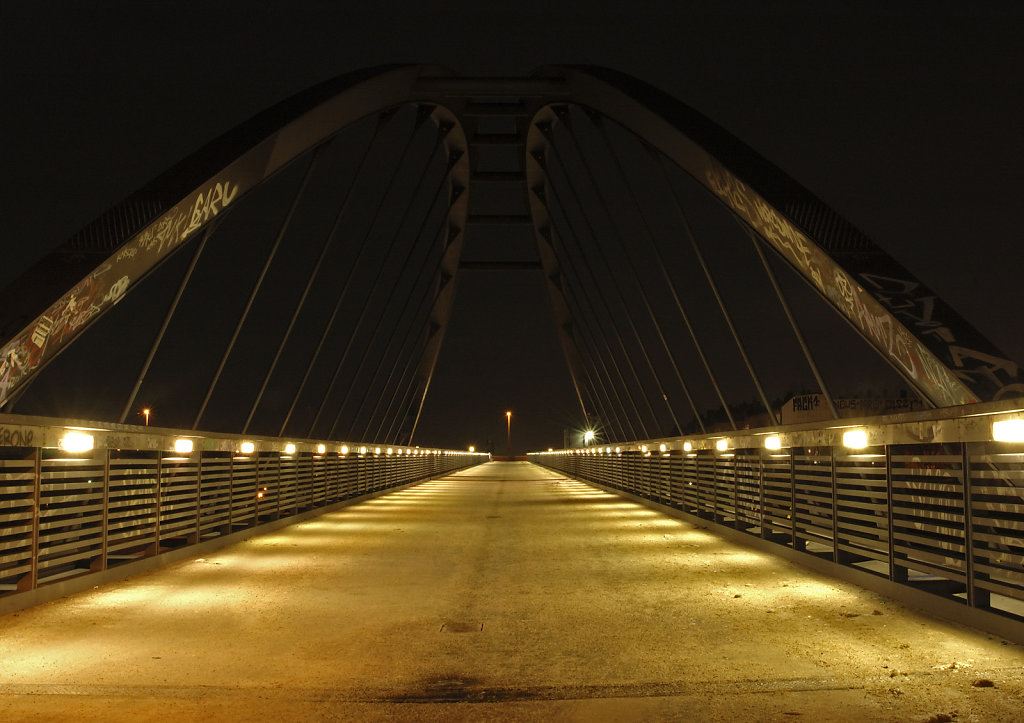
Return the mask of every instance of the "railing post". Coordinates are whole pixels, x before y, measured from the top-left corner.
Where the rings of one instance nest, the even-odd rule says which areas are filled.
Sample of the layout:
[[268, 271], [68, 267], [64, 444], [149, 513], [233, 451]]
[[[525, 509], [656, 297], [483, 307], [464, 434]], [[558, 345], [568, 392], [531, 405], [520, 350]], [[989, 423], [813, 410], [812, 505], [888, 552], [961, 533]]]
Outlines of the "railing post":
[[202, 537], [201, 530], [201, 524], [202, 504], [201, 495], [202, 487], [201, 483], [202, 465], [202, 458], [201, 454], [199, 458], [196, 462], [195, 473], [195, 526], [194, 543], [200, 542]]
[[39, 529], [40, 521], [42, 448], [37, 446], [34, 450], [34, 474], [32, 500], [31, 543], [30, 556], [30, 572], [18, 580], [17, 587], [19, 591], [28, 591], [36, 588], [38, 584], [39, 566]]
[[227, 522], [227, 528], [226, 532], [229, 534], [234, 531], [234, 526], [233, 522], [235, 509], [233, 463], [233, 455], [229, 462], [228, 497]]
[[974, 546], [973, 525], [971, 469], [970, 465], [969, 442], [961, 442], [962, 467], [965, 563], [967, 603], [970, 607], [990, 608], [990, 591], [977, 589], [974, 565]]
[[104, 456], [104, 462], [102, 492], [101, 544], [101, 553], [98, 562], [98, 567], [93, 571], [103, 570], [107, 569], [108, 561], [109, 506], [110, 492], [110, 463], [111, 451], [106, 448]]
[[838, 482], [837, 460], [836, 449], [835, 445], [830, 445], [831, 501], [832, 517], [833, 553], [833, 562], [840, 564], [839, 533], [837, 492]]
[[758, 461], [759, 475], [758, 473], [759, 489], [759, 497], [758, 520], [760, 533], [760, 537], [764, 539], [770, 539], [765, 524], [765, 507], [766, 503], [765, 488], [765, 455], [769, 453], [763, 446], [759, 451]]
[[790, 448], [789, 452], [790, 456], [790, 473], [789, 478], [791, 502], [791, 515], [790, 513], [792, 546], [794, 550], [804, 550], [806, 547], [805, 542], [798, 538], [797, 529], [797, 518], [798, 514], [796, 490], [795, 479], [795, 448]]
[[892, 471], [891, 445], [886, 444], [885, 449], [886, 483], [888, 534], [889, 579], [896, 582], [906, 582], [908, 578], [908, 568], [897, 564], [895, 553], [894, 524], [893, 526], [894, 505]]
[[152, 548], [152, 554], [156, 555], [160, 553], [161, 526], [162, 506], [162, 466], [164, 451], [158, 451], [155, 481], [154, 494], [154, 540]]
[[[275, 519], [281, 519], [282, 490], [283, 483], [281, 473], [281, 457], [280, 452], [273, 452], [276, 463], [276, 512]], [[259, 456], [257, 451], [257, 465], [259, 462]]]

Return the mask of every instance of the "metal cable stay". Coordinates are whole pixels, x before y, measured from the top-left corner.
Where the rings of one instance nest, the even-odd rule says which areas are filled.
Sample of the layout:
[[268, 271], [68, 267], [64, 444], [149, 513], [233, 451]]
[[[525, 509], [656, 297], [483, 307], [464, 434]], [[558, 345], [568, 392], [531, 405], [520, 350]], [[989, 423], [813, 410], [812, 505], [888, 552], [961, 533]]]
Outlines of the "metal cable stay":
[[[846, 273], [829, 252], [834, 227], [878, 259], [881, 253], [816, 206], [812, 198], [738, 142], [690, 110], [640, 83], [601, 69], [545, 69], [543, 79], [515, 83], [515, 91], [543, 99], [528, 128], [525, 153], [527, 188], [536, 235], [554, 252], [556, 293], [569, 316], [557, 322], [585, 420], [595, 410], [617, 435], [634, 437], [671, 429], [680, 431], [685, 417], [703, 431], [707, 420], [692, 391], [700, 386], [682, 362], [683, 347], [668, 330], [681, 321], [695, 354], [731, 428], [738, 424], [724, 389], [664, 250], [685, 238], [768, 419], [778, 421], [756, 363], [738, 326], [669, 174], [683, 170], [730, 212], [750, 242], [807, 365], [833, 416], [838, 414], [832, 392], [800, 328], [798, 313], [787, 301], [769, 258], [780, 258], [845, 318], [930, 405], [976, 397], [929, 351], [942, 341], [926, 336], [901, 360], [863, 319], [882, 310], [897, 325], [899, 315], [857, 290], [851, 300], [857, 311], [840, 309], [833, 290], [822, 288], [822, 269]], [[47, 312], [10, 343], [0, 397], [12, 400], [39, 369], [170, 254], [198, 237], [195, 252], [118, 417], [123, 421], [140, 393], [182, 295], [214, 234], [214, 229], [248, 191], [303, 157], [306, 168], [194, 418], [192, 428], [200, 427], [252, 310], [332, 137], [361, 118], [378, 124], [343, 195], [334, 226], [340, 225], [378, 132], [391, 122], [391, 111], [415, 96], [418, 111], [412, 134], [430, 117], [438, 131], [434, 145], [445, 144], [455, 172], [436, 186], [434, 198], [439, 200], [447, 182], [451, 202], [441, 226], [459, 230], [469, 184], [457, 97], [474, 99], [486, 82], [472, 79], [457, 84], [413, 66], [334, 81], [286, 102], [221, 144], [216, 159], [236, 159], [209, 176], [210, 163], [196, 163], [166, 188], [153, 223], [128, 239], [114, 272], [104, 279], [95, 273], [51, 307], [72, 306], [87, 283], [102, 299], [88, 321], [45, 337], [55, 313]], [[410, 330], [400, 344], [396, 332], [363, 334], [377, 311], [362, 307], [306, 435], [330, 424], [327, 432], [395, 429], [397, 420], [411, 414], [407, 402], [427, 390], [445, 324], [454, 284], [443, 281], [428, 313], [426, 342]], [[638, 188], [615, 134], [632, 133], [656, 160], [678, 217], [674, 239], [665, 239], [648, 196]], [[246, 410], [243, 432], [275, 412], [265, 402], [295, 329], [335, 239], [333, 227], [321, 246], [274, 353]], [[353, 264], [287, 411], [273, 422], [280, 436], [290, 427], [336, 329], [337, 311], [351, 301], [346, 293], [356, 274]], [[379, 267], [370, 288], [392, 300], [398, 295], [397, 282], [411, 262], [410, 250], [393, 279]], [[632, 258], [639, 245], [655, 256], [662, 281], [652, 283]], [[382, 363], [397, 354], [380, 396], [394, 383], [414, 385], [415, 393], [398, 386], [387, 403], [372, 397], [384, 374]], [[798, 206], [779, 203], [787, 193], [811, 210], [796, 225], [780, 214]], [[438, 278], [453, 279], [455, 253], [445, 247]], [[370, 382], [358, 391], [339, 382], [343, 370]], [[966, 381], [981, 380], [961, 353], [959, 378]], [[655, 297], [671, 298], [677, 316], [668, 319]], [[420, 363], [398, 356], [404, 349], [421, 351]], [[371, 221], [356, 257], [360, 259], [376, 224]], [[328, 98], [361, 97], [347, 107]], [[824, 237], [820, 249], [802, 230]], [[457, 149], [448, 142], [450, 129], [458, 129]], [[399, 230], [414, 206], [409, 196]], [[416, 240], [424, 233], [427, 218], [417, 225]], [[401, 318], [414, 293], [406, 292]], [[39, 341], [42, 352], [23, 353]], [[375, 200], [378, 214], [388, 191]], [[428, 100], [432, 94], [455, 110]], [[536, 101], [520, 102], [517, 113]], [[745, 175], [760, 162], [766, 167]]]
[[[571, 314], [562, 328], [572, 330], [573, 345], [586, 365], [582, 368], [569, 367], [576, 388], [586, 390], [590, 403], [620, 436], [626, 432], [618, 416], [652, 420], [655, 428], [661, 428], [648, 403], [642, 416], [634, 398], [632, 410], [626, 410], [621, 397], [628, 397], [632, 387], [644, 388], [643, 376], [629, 360], [633, 353], [643, 360], [654, 390], [640, 393], [642, 401], [658, 398], [664, 399], [675, 430], [682, 411], [673, 406], [642, 337], [618, 281], [632, 276], [632, 286], [643, 307], [698, 429], [706, 428], [656, 314], [645, 290], [650, 279], [642, 279], [632, 261], [639, 239], [646, 239], [671, 296], [732, 429], [738, 426], [680, 295], [644, 207], [619, 157], [622, 151], [612, 143], [606, 126], [614, 122], [591, 109], [552, 105], [533, 118], [537, 139], [528, 156], [540, 180], [530, 187], [539, 237], [555, 252], [559, 293]], [[763, 384], [693, 230], [683, 203], [668, 174], [674, 163], [643, 139], [636, 139], [655, 161], [671, 198], [678, 225], [693, 254], [769, 420], [779, 422]], [[735, 209], [725, 206], [736, 225], [748, 239], [799, 350], [832, 419], [840, 416], [831, 389], [802, 332], [797, 312], [788, 301], [764, 248], [779, 256], [779, 250], [766, 242]], [[608, 173], [599, 174], [588, 159], [595, 149], [584, 149], [574, 128], [582, 118], [588, 118], [604, 142], [604, 149], [637, 213], [632, 218], [617, 218], [601, 183], [608, 180]], [[621, 358], [632, 380], [628, 384], [621, 372], [613, 376], [596, 361], [595, 330], [612, 332], [616, 344], [608, 344], [604, 356], [614, 364]], [[600, 227], [611, 230], [604, 235], [618, 243], [619, 268], [614, 272], [596, 231]], [[601, 209], [602, 218], [591, 220], [577, 187], [583, 179], [599, 202], [590, 206]], [[585, 173], [572, 175], [557, 140], [559, 131], [576, 154], [576, 163]], [[911, 384], [911, 390], [927, 404], [931, 403], [917, 384]], [[576, 237], [586, 228], [590, 245], [581, 244]], [[889, 365], [905, 379], [905, 370], [890, 358]], [[591, 259], [603, 261], [603, 270], [594, 270]], [[618, 324], [622, 318], [630, 333], [623, 334]], [[581, 400], [583, 417], [588, 418], [587, 402]], [[571, 211], [562, 195], [573, 201]], [[630, 250], [625, 245], [626, 233], [630, 238]], [[611, 384], [597, 385], [597, 378]]]

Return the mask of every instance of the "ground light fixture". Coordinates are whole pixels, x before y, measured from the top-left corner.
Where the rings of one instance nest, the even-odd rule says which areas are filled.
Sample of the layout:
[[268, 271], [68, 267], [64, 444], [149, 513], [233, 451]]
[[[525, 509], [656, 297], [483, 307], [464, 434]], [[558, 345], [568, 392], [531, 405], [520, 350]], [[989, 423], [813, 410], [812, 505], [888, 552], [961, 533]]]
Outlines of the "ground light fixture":
[[724, 438], [717, 440], [715, 448], [719, 451], [727, 451], [729, 447], [728, 444], [728, 439]]
[[194, 449], [194, 444], [193, 440], [184, 438], [175, 439], [174, 448], [175, 453], [184, 455], [191, 454]]
[[287, 443], [285, 446], [284, 451], [286, 455], [294, 455], [295, 451], [296, 451], [296, 447], [294, 443]]
[[777, 435], [773, 435], [765, 438], [764, 441], [764, 448], [768, 450], [775, 451], [780, 450], [782, 446], [780, 437]]
[[255, 450], [255, 446], [254, 442], [250, 441], [245, 441], [241, 443], [240, 448], [241, 453], [246, 454], [252, 454]]

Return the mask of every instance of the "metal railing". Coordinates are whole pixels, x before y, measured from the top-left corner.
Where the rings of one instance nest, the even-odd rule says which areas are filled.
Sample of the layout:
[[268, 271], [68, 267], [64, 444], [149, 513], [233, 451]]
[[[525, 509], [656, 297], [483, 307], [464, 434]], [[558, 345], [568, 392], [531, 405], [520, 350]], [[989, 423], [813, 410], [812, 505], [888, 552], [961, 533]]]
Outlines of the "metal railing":
[[33, 591], [72, 578], [100, 573], [126, 563], [215, 540], [347, 500], [363, 497], [486, 461], [490, 455], [460, 451], [305, 440], [203, 434], [194, 432], [0, 414], [0, 598]]
[[[531, 461], [577, 478], [654, 502], [681, 515], [799, 559], [825, 561], [824, 571], [850, 578], [842, 572], [856, 570], [894, 584], [881, 586], [887, 594], [909, 589], [931, 593], [971, 610], [1000, 615], [974, 617], [972, 623], [1024, 641], [1024, 436], [1015, 433], [1023, 427], [1024, 399], [883, 417], [598, 446], [531, 454]], [[912, 601], [919, 606], [928, 599], [918, 595]], [[946, 606], [938, 612], [948, 615], [957, 609]], [[871, 581], [870, 577], [855, 575], [855, 582]]]

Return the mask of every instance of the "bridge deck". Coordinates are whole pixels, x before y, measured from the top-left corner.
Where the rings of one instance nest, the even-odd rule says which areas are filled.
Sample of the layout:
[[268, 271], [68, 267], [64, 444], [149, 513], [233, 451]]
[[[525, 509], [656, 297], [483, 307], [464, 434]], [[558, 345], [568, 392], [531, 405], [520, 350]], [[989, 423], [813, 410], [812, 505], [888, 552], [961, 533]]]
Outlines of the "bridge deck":
[[[1024, 698], [1024, 651], [1017, 646], [922, 616], [852, 586], [812, 575], [786, 562], [727, 543], [693, 526], [526, 463], [492, 463], [359, 504], [155, 573], [0, 618], [0, 718], [7, 720], [193, 719], [436, 718], [592, 719], [657, 718], [742, 720], [845, 719], [921, 720], [956, 712], [959, 719], [1018, 720]], [[984, 677], [996, 687], [974, 687]]]

